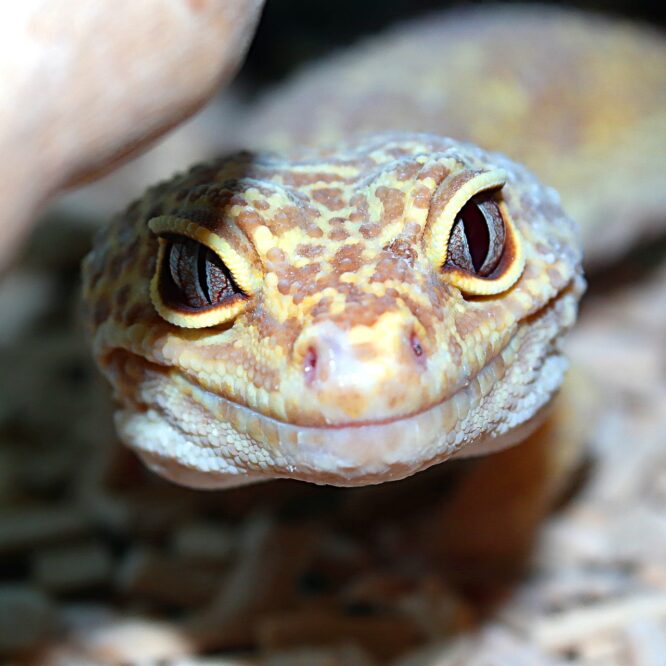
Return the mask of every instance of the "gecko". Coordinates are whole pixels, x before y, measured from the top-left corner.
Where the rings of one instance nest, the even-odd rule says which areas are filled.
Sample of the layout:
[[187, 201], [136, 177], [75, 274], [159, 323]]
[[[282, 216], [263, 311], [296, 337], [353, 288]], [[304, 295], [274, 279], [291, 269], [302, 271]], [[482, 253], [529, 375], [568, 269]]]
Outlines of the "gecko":
[[[643, 221], [655, 207], [654, 166], [664, 161], [657, 133], [652, 144], [643, 138], [664, 124], [663, 89], [653, 89], [665, 50], [642, 48], [652, 38], [565, 12], [529, 14], [522, 23], [517, 14], [494, 8], [470, 17], [418, 22], [359, 47], [293, 81], [247, 120], [248, 150], [195, 167], [151, 188], [101, 231], [83, 266], [84, 314], [97, 363], [112, 384], [119, 406], [115, 421], [121, 437], [159, 474], [190, 487], [216, 488], [281, 477], [348, 487], [397, 480], [448, 459], [495, 452], [524, 440], [539, 427], [561, 385], [567, 364], [562, 341], [573, 324], [584, 287], [582, 241], [566, 209], [576, 209], [586, 247], [597, 242], [600, 220], [626, 230], [627, 220], [607, 215], [613, 206]], [[612, 96], [614, 107], [599, 103], [601, 93], [570, 96], [558, 106], [558, 92], [520, 54], [544, 41], [544, 32], [561, 47], [553, 61], [566, 73], [576, 61], [585, 65], [575, 73], [584, 82], [598, 73], [599, 54], [632, 84], [635, 95]], [[450, 111], [466, 97], [455, 89], [501, 44], [506, 45], [509, 34], [512, 71], [487, 80], [479, 81], [480, 103]], [[606, 170], [617, 178], [622, 166], [604, 160], [620, 145], [639, 140], [646, 179], [634, 178], [635, 186], [594, 193]], [[327, 82], [343, 92], [337, 105], [316, 92]], [[559, 179], [566, 201], [532, 172]], [[446, 58], [452, 32], [465, 44], [455, 58]], [[571, 184], [597, 205], [577, 207]], [[534, 122], [532, 142], [513, 105]], [[639, 77], [630, 67], [639, 61], [645, 66]], [[497, 110], [504, 108], [512, 131]], [[542, 54], [531, 64], [545, 66]]]

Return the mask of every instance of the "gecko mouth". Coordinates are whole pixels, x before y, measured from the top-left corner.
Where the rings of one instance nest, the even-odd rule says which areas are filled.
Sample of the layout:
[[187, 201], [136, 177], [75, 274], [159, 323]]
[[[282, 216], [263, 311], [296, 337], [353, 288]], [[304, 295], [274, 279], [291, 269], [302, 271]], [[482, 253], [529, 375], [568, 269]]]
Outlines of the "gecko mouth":
[[[182, 484], [200, 487], [216, 487], [242, 484], [262, 479], [283, 477], [339, 485], [364, 485], [402, 478], [453, 456], [484, 453], [510, 445], [524, 438], [539, 423], [535, 416], [541, 414], [561, 384], [567, 363], [558, 346], [568, 309], [575, 306], [575, 296], [562, 293], [539, 312], [537, 322], [532, 317], [529, 326], [520, 326], [505, 348], [465, 386], [442, 401], [416, 413], [374, 421], [320, 426], [304, 426], [283, 422], [208, 391], [182, 375], [152, 364], [126, 350], [116, 350], [106, 365], [126, 406], [116, 414], [121, 437], [156, 471]], [[132, 382], [123, 381], [123, 374], [133, 375]], [[122, 386], [136, 387], [123, 392]]]
[[[123, 409], [116, 416], [121, 437], [154, 469], [177, 482], [198, 487], [217, 487], [251, 482], [264, 478], [290, 478], [337, 485], [365, 485], [403, 478], [460, 453], [472, 455], [500, 449], [522, 440], [539, 422], [531, 417], [548, 403], [561, 383], [566, 363], [561, 354], [553, 353], [547, 356], [539, 369], [540, 404], [530, 406], [530, 414], [511, 422], [500, 423], [505, 406], [499, 407], [497, 428], [492, 432], [479, 429], [479, 413], [485, 409], [477, 387], [483, 381], [478, 378], [449, 398], [416, 414], [378, 422], [335, 426], [298, 426], [282, 422], [196, 387], [190, 399], [180, 391], [161, 391], [156, 384], [151, 407]], [[190, 414], [188, 423], [199, 424], [191, 432], [177, 415]], [[494, 372], [491, 363], [482, 373]]]

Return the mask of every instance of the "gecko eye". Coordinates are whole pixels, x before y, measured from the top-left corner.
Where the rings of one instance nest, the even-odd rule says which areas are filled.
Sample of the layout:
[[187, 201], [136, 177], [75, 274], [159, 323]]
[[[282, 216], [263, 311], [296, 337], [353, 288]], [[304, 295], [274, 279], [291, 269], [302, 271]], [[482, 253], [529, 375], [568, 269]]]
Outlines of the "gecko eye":
[[207, 229], [199, 227], [188, 218], [170, 215], [164, 215], [148, 219], [148, 227], [157, 239], [157, 253], [156, 268], [150, 283], [150, 296], [153, 306], [161, 318], [178, 327], [196, 329], [218, 326], [231, 326], [236, 318], [250, 306], [261, 283], [262, 275], [250, 257], [242, 253], [227, 240]]
[[508, 174], [498, 169], [485, 171], [460, 171], [452, 173], [441, 182], [433, 195], [424, 236], [424, 244], [427, 255], [443, 281], [459, 289], [464, 297], [493, 296], [507, 291], [519, 280], [525, 266], [525, 248], [520, 231], [512, 219], [505, 189]]
[[475, 196], [466, 203], [456, 217], [450, 235], [445, 265], [461, 269], [473, 275], [488, 277], [497, 267], [502, 257], [505, 241], [505, 225], [498, 203], [494, 200], [492, 192], [484, 192]]
[[161, 287], [160, 291], [165, 304], [176, 309], [188, 311], [197, 311], [211, 308], [225, 303], [239, 296], [245, 295], [235, 282], [230, 272], [221, 259], [209, 247], [187, 237], [174, 235], [167, 238], [163, 259]]

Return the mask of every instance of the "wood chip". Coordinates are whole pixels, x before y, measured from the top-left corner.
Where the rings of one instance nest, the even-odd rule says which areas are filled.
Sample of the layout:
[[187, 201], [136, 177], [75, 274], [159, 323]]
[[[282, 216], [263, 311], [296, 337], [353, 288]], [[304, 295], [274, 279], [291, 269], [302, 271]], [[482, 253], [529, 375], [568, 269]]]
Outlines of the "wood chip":
[[380, 659], [385, 659], [405, 652], [409, 649], [417, 646], [424, 638], [423, 632], [404, 617], [397, 615], [374, 616], [370, 615], [347, 615], [333, 612], [303, 610], [272, 616], [264, 619], [260, 622], [258, 630], [258, 641], [265, 650], [278, 650], [301, 645], [342, 645], [351, 642]]
[[14, 585], [1, 585], [0, 590], [0, 656], [5, 656], [28, 652], [35, 649], [47, 639], [56, 628], [56, 611], [54, 606], [42, 592], [33, 587]]
[[99, 541], [89, 541], [41, 548], [32, 554], [31, 558], [33, 579], [44, 589], [53, 593], [70, 593], [111, 584], [114, 566], [112, 556], [106, 545]]
[[619, 599], [597, 604], [584, 608], [576, 608], [570, 611], [531, 620], [520, 628], [527, 633], [536, 644], [548, 649], [554, 648], [558, 650], [569, 648], [590, 635], [619, 631], [622, 627], [633, 621], [644, 620], [657, 620], [666, 622], [666, 593]]
[[25, 508], [7, 509], [0, 514], [0, 555], [34, 548], [51, 542], [55, 542], [84, 535], [91, 528], [91, 518], [83, 507], [73, 504], [54, 507], [47, 505]]
[[200, 566], [196, 563], [162, 553], [154, 549], [144, 548], [131, 551], [125, 561], [119, 574], [120, 589], [126, 594], [136, 599], [146, 599], [166, 605], [178, 607], [199, 607], [211, 601], [224, 581], [221, 571]]

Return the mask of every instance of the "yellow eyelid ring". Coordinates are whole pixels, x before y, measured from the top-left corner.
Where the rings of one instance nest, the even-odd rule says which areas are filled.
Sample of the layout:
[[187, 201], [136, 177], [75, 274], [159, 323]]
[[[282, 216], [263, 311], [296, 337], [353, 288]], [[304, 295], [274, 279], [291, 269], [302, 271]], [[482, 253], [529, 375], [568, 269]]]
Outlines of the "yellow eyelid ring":
[[426, 254], [432, 263], [440, 272], [443, 279], [461, 290], [464, 294], [483, 296], [489, 296], [501, 293], [509, 289], [520, 278], [525, 266], [525, 250], [523, 240], [510, 215], [506, 203], [499, 198], [495, 199], [504, 223], [505, 237], [502, 257], [496, 269], [488, 276], [482, 277], [446, 264], [450, 236], [458, 215], [468, 201], [475, 196], [490, 190], [500, 190], [505, 184], [507, 179], [505, 171], [500, 170], [483, 172], [459, 172], [448, 177], [440, 185], [434, 197], [424, 237]]
[[[149, 220], [148, 225], [151, 231], [158, 236], [158, 253], [155, 272], [150, 282], [150, 295], [153, 305], [160, 316], [168, 322], [180, 327], [189, 328], [201, 328], [214, 326], [231, 321], [246, 308], [249, 298], [259, 289], [261, 282], [260, 272], [227, 241], [211, 231], [185, 218], [174, 216], [159, 216]], [[198, 242], [207, 247], [219, 257], [244, 295], [233, 298], [224, 303], [197, 311], [186, 312], [168, 305], [163, 298], [161, 291], [162, 272], [165, 264], [165, 256], [169, 243], [169, 236], [182, 236]]]

